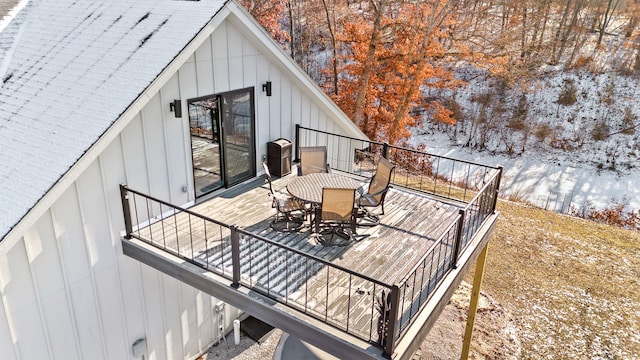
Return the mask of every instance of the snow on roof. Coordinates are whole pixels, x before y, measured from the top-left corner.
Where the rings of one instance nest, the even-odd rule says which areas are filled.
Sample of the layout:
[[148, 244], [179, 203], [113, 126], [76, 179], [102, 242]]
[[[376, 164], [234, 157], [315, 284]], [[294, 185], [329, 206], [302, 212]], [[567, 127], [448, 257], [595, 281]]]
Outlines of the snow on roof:
[[225, 0], [180, 1], [176, 0], [58, 0], [54, 1], [30, 0], [22, 8], [0, 32], [0, 240], [6, 235], [99, 138], [225, 4]]

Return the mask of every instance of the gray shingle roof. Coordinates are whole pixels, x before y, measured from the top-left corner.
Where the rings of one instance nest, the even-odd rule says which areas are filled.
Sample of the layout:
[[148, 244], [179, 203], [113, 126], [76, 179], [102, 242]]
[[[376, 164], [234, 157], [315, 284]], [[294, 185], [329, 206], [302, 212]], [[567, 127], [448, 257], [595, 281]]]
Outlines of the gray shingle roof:
[[173, 0], [57, 0], [53, 1], [31, 0], [0, 33], [0, 240], [4, 237], [97, 140], [223, 6], [226, 0], [177, 1]]

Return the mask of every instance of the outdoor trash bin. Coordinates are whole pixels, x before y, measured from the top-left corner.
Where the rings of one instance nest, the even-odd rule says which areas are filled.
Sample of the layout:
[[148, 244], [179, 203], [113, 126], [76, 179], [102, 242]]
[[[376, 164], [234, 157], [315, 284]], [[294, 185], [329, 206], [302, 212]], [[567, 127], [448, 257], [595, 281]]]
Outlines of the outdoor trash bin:
[[267, 162], [270, 171], [273, 176], [280, 177], [287, 175], [291, 173], [292, 155], [292, 144], [289, 140], [282, 138], [275, 140], [267, 143]]

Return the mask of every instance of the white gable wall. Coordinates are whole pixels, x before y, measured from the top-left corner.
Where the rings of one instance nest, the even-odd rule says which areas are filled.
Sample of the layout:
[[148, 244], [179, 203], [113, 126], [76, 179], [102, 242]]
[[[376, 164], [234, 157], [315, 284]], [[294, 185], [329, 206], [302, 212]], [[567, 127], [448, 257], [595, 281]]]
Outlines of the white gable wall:
[[[104, 358], [109, 359], [132, 359], [131, 344], [141, 336], [147, 339], [149, 359], [175, 359], [194, 358], [217, 339], [217, 321], [213, 308], [215, 299], [122, 254], [120, 239], [124, 225], [118, 185], [125, 182], [132, 188], [179, 205], [194, 202], [194, 193], [186, 99], [254, 86], [256, 105], [257, 169], [268, 141], [281, 137], [293, 140], [295, 124], [357, 136], [329, 101], [318, 97], [319, 89], [308, 87], [309, 80], [281, 63], [282, 53], [273, 53], [267, 45], [258, 42], [264, 33], [246, 30], [246, 19], [231, 14], [168, 79], [156, 93], [148, 94], [141, 111], [133, 115], [120, 133], [112, 136], [101, 152], [17, 241], [0, 245], [11, 246], [0, 254], [0, 347], [3, 359], [55, 358], [66, 359]], [[174, 98], [183, 100], [183, 119], [175, 118], [168, 105]], [[236, 309], [226, 306], [225, 327], [231, 330], [231, 322], [240, 315]], [[260, 88], [265, 81], [272, 81], [273, 96], [267, 97]]]
[[[154, 131], [140, 132], [143, 121], [137, 116], [126, 129], [54, 204], [46, 214], [0, 260], [0, 291], [2, 302], [0, 321], [0, 345], [3, 359], [29, 359], [33, 358], [78, 359], [96, 358], [115, 359], [131, 358], [130, 346], [137, 338], [146, 337], [149, 349], [148, 359], [177, 359], [194, 358], [208, 347], [214, 338], [215, 318], [212, 314], [212, 298], [122, 254], [120, 232], [124, 227], [118, 185], [131, 180], [139, 183], [145, 192], [150, 187], [162, 192], [163, 181], [149, 180], [166, 175], [166, 170], [152, 169], [151, 151], [165, 151], [154, 148], [158, 139], [153, 137]], [[238, 316], [237, 310], [229, 309], [225, 328], [230, 329], [232, 320]]]

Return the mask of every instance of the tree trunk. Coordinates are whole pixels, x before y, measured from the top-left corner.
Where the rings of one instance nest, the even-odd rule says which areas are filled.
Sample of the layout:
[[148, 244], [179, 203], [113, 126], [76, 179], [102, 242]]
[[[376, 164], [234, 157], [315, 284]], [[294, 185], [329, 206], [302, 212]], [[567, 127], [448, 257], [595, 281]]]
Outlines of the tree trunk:
[[572, 0], [566, 0], [565, 7], [562, 15], [558, 23], [553, 43], [552, 50], [552, 54], [551, 63], [554, 64], [559, 61], [559, 54], [555, 53], [560, 43], [564, 41], [564, 36], [565, 32], [564, 28], [566, 24], [569, 11], [571, 6]]
[[333, 94], [337, 95], [339, 90], [338, 89], [338, 82], [337, 51], [337, 47], [334, 27], [335, 24], [332, 25], [331, 19], [328, 8], [326, 0], [322, 0], [326, 16], [327, 26], [329, 30], [332, 49], [332, 59], [331, 61], [333, 78], [331, 79], [333, 86]]
[[621, 0], [608, 0], [607, 5], [605, 11], [599, 19], [599, 34], [597, 44], [598, 47], [601, 44], [603, 37], [606, 32], [606, 29], [610, 24], [613, 18], [613, 14], [617, 8]]
[[291, 56], [294, 61], [296, 60], [295, 44], [294, 33], [294, 21], [291, 0], [287, 0], [287, 4], [289, 19], [289, 29], [290, 35], [289, 33], [290, 41], [290, 52]]
[[387, 0], [370, 0], [374, 13], [374, 18], [371, 36], [365, 61], [363, 64], [363, 71], [356, 90], [356, 100], [354, 106], [354, 116], [353, 120], [355, 124], [365, 131], [362, 126], [363, 124], [364, 108], [369, 86], [369, 82], [374, 68], [376, 49], [380, 41], [382, 26], [382, 20]]
[[528, 55], [527, 44], [526, 40], [528, 28], [527, 19], [527, 13], [528, 9], [527, 2], [528, 1], [524, 0], [522, 2], [522, 9], [521, 7], [522, 15], [522, 20], [521, 43], [521, 58], [525, 59]]

